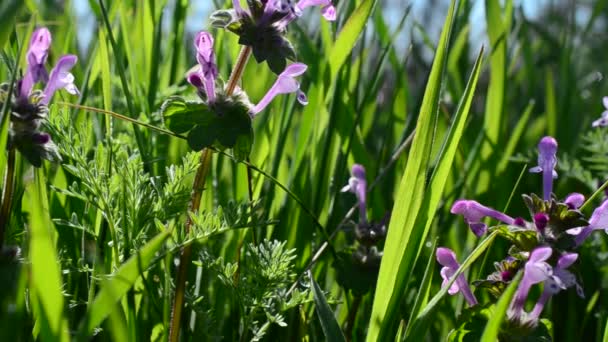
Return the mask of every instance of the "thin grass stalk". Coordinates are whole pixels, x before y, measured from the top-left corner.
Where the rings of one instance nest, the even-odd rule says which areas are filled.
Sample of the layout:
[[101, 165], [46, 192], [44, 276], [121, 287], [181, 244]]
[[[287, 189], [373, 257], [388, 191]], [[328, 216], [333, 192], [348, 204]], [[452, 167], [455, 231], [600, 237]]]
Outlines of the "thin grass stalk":
[[[175, 296], [173, 303], [169, 333], [169, 342], [177, 342], [179, 339], [180, 326], [184, 304], [185, 285], [192, 252], [192, 245], [187, 245], [182, 249], [177, 274]], [[212, 159], [213, 151], [206, 148], [201, 151], [200, 164], [194, 180], [192, 194], [189, 207], [189, 211], [196, 213], [199, 208], [206, 178], [209, 172]], [[226, 89], [226, 93], [229, 97], [234, 92], [238, 83], [241, 78], [252, 51], [250, 47], [244, 45], [239, 55], [235, 67], [230, 76]], [[192, 219], [188, 216], [185, 226], [185, 237], [189, 234], [192, 224]]]
[[15, 158], [16, 160], [15, 149], [10, 147], [8, 154], [7, 164], [4, 182], [4, 187], [2, 195], [2, 204], [0, 208], [0, 251], [2, 250], [5, 238], [5, 234], [10, 220], [10, 212], [12, 204], [14, 188]]

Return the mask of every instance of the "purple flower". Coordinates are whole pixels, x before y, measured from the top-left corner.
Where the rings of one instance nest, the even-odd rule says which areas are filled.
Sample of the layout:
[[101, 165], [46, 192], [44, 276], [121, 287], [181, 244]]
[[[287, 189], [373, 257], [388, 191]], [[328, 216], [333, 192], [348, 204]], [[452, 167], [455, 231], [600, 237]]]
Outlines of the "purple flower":
[[555, 168], [557, 161], [556, 154], [558, 145], [556, 140], [553, 137], [547, 136], [541, 139], [538, 145], [539, 154], [538, 157], [538, 166], [532, 168], [528, 171], [535, 173], [543, 172], [543, 186], [544, 200], [550, 200], [553, 184], [553, 179], [558, 177]]
[[579, 193], [571, 193], [564, 199], [564, 203], [571, 209], [578, 209], [584, 203], [585, 199], [584, 195], [583, 195]]
[[458, 200], [453, 205], [451, 209], [451, 214], [459, 214], [464, 216], [465, 221], [469, 226], [475, 235], [479, 237], [485, 234], [488, 226], [480, 221], [485, 217], [490, 217], [500, 221], [509, 225], [515, 224], [515, 220], [507, 215], [494, 209], [484, 206], [473, 200]]
[[529, 316], [530, 319], [534, 320], [538, 319], [545, 305], [552, 295], [556, 294], [561, 291], [573, 286], [576, 286], [577, 292], [579, 296], [584, 297], [584, 294], [582, 288], [578, 283], [574, 274], [566, 270], [569, 267], [577, 260], [579, 254], [573, 253], [566, 253], [561, 256], [558, 261], [556, 267], [553, 268], [552, 275], [545, 280], [543, 292], [541, 296]]
[[296, 19], [302, 16], [304, 10], [308, 7], [317, 6], [321, 6], [321, 13], [326, 20], [331, 21], [335, 21], [337, 16], [335, 8], [330, 0], [300, 0], [295, 6], [288, 11], [286, 11], [287, 14], [277, 25], [283, 29], [290, 23]]
[[570, 229], [566, 231], [568, 234], [575, 235], [575, 243], [578, 247], [593, 231], [598, 230], [604, 229], [608, 234], [608, 200], [605, 200], [600, 206], [595, 209], [589, 221], [589, 225], [584, 227], [579, 227]]
[[251, 114], [254, 117], [268, 106], [269, 103], [278, 95], [296, 92], [298, 101], [303, 105], [307, 105], [308, 101], [305, 94], [300, 89], [300, 83], [294, 78], [301, 75], [306, 71], [307, 67], [304, 63], [295, 63], [290, 65], [279, 75], [277, 80], [271, 88], [257, 105], [252, 109]]
[[187, 76], [187, 80], [201, 92], [205, 93], [209, 102], [214, 102], [216, 97], [215, 86], [215, 81], [218, 74], [218, 70], [215, 61], [215, 54], [213, 48], [214, 40], [210, 33], [204, 31], [200, 31], [195, 38], [194, 44], [197, 51], [196, 59], [199, 64], [199, 69], [191, 73]]
[[553, 275], [553, 269], [546, 261], [552, 256], [552, 249], [549, 247], [538, 247], [531, 252], [529, 258], [524, 267], [524, 274], [516, 292], [511, 307], [511, 315], [516, 319], [520, 318], [524, 310], [524, 305], [528, 295], [529, 291], [533, 285], [544, 281]]
[[538, 231], [542, 234], [544, 234], [544, 231], [548, 223], [550, 218], [548, 217], [550, 216], [545, 213], [540, 212], [535, 214], [534, 213], [533, 220]]
[[74, 76], [69, 72], [77, 62], [77, 56], [73, 55], [63, 55], [58, 61], [56, 65], [52, 70], [49, 77], [49, 80], [44, 91], [44, 97], [41, 101], [41, 104], [47, 105], [56, 91], [63, 88], [74, 96], [80, 93], [74, 83]]
[[[452, 250], [442, 247], [438, 247], [436, 253], [436, 259], [443, 267], [440, 272], [443, 279], [442, 287], [447, 286], [451, 277], [455, 274], [460, 267], [460, 265], [456, 259], [456, 255]], [[451, 295], [461, 292], [469, 305], [473, 306], [478, 303], [468, 284], [464, 275], [460, 274], [447, 292]]]
[[605, 111], [601, 113], [601, 118], [596, 120], [592, 123], [592, 127], [604, 127], [608, 125], [608, 96], [604, 96], [602, 100], [604, 107]]
[[296, 5], [296, 15], [301, 16], [304, 9], [308, 7], [315, 6], [321, 6], [321, 12], [324, 18], [329, 21], [336, 21], [336, 10], [331, 1], [329, 0], [300, 0]]
[[363, 166], [359, 164], [354, 164], [352, 168], [351, 176], [347, 185], [340, 190], [344, 192], [350, 191], [356, 195], [358, 202], [360, 214], [360, 219], [363, 223], [367, 223], [366, 208], [366, 189], [367, 185], [366, 180], [366, 174], [365, 170]]
[[27, 98], [29, 95], [34, 84], [38, 82], [48, 82], [48, 75], [45, 66], [47, 60], [49, 48], [52, 40], [51, 35], [48, 29], [43, 27], [34, 31], [32, 35], [26, 57], [28, 66], [20, 87], [18, 96], [22, 98]]

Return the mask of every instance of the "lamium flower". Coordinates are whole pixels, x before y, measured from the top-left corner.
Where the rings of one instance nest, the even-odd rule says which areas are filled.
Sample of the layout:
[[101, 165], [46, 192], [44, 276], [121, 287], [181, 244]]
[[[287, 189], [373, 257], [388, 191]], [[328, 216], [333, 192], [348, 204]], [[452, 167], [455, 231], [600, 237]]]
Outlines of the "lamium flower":
[[[436, 259], [443, 267], [440, 272], [443, 280], [442, 287], [446, 287], [448, 284], [450, 279], [456, 272], [460, 266], [453, 251], [444, 247], [438, 247], [436, 253]], [[460, 273], [448, 290], [449, 295], [454, 295], [460, 291], [469, 305], [473, 306], [478, 304], [476, 297], [474, 296], [464, 275]]]
[[544, 287], [543, 292], [533, 310], [528, 317], [531, 320], [538, 320], [543, 309], [550, 297], [565, 289], [575, 286], [578, 294], [582, 299], [584, 295], [582, 288], [578, 283], [575, 275], [567, 270], [566, 269], [572, 265], [578, 259], [578, 254], [574, 253], [566, 253], [559, 258], [557, 264], [552, 271], [552, 275], [547, 278], [544, 282]]
[[488, 217], [493, 218], [506, 224], [511, 225], [515, 224], [515, 220], [511, 217], [494, 209], [487, 207], [473, 200], [458, 200], [453, 205], [451, 209], [451, 214], [456, 214], [463, 215], [466, 223], [467, 223], [474, 234], [479, 237], [483, 235], [487, 232], [487, 226], [485, 223], [481, 222], [483, 218]]
[[541, 139], [538, 145], [539, 154], [538, 157], [538, 165], [530, 169], [529, 172], [538, 173], [542, 172], [543, 176], [543, 196], [544, 200], [550, 200], [553, 186], [553, 179], [558, 177], [555, 167], [557, 163], [556, 153], [558, 145], [556, 140], [553, 137], [547, 136]]
[[579, 193], [571, 193], [564, 199], [563, 203], [564, 203], [571, 209], [577, 209], [581, 207], [585, 200], [585, 196]]
[[218, 71], [215, 59], [215, 55], [213, 47], [214, 41], [210, 33], [201, 30], [196, 36], [194, 44], [197, 51], [196, 58], [199, 64], [199, 68], [187, 76], [187, 80], [199, 90], [199, 93], [203, 92], [210, 103], [214, 102], [216, 97], [215, 84], [218, 75]]
[[608, 96], [604, 96], [602, 100], [605, 109], [602, 113], [600, 119], [595, 120], [592, 124], [592, 127], [603, 127], [608, 126]]
[[516, 291], [510, 310], [511, 317], [517, 320], [519, 320], [524, 312], [524, 305], [531, 287], [548, 279], [553, 275], [553, 268], [546, 262], [552, 256], [552, 249], [549, 247], [538, 247], [531, 252], [527, 261], [524, 267], [524, 272], [523, 277]]
[[593, 231], [598, 230], [605, 230], [608, 234], [608, 200], [605, 200], [602, 204], [595, 209], [589, 221], [589, 225], [584, 227], [579, 227], [568, 230], [567, 233], [575, 236], [575, 242], [576, 246], [580, 245]]
[[26, 54], [27, 68], [19, 90], [21, 96], [28, 96], [34, 84], [38, 82], [48, 82], [48, 75], [45, 66], [48, 56], [48, 52], [52, 40], [51, 35], [47, 28], [43, 27], [33, 31], [28, 50]]
[[254, 117], [268, 106], [271, 101], [279, 94], [296, 93], [297, 95], [297, 100], [303, 105], [309, 104], [306, 95], [300, 89], [300, 83], [294, 78], [301, 75], [306, 71], [307, 67], [304, 63], [295, 63], [288, 66], [278, 77], [274, 84], [262, 99], [251, 111], [252, 118]]
[[354, 164], [352, 168], [351, 175], [352, 175], [349, 179], [348, 184], [341, 189], [342, 192], [351, 192], [355, 194], [357, 198], [359, 210], [360, 214], [359, 215], [361, 223], [367, 223], [366, 204], [366, 191], [367, 185], [366, 178], [366, 174], [365, 170], [363, 166], [359, 164]]
[[[11, 102], [11, 120], [9, 142], [8, 147], [17, 149], [33, 166], [40, 167], [44, 158], [51, 161], [60, 159], [57, 149], [53, 143], [49, 134], [41, 131], [43, 121], [48, 117], [48, 105], [55, 92], [60, 89], [65, 89], [71, 94], [79, 94], [78, 90], [74, 83], [74, 76], [69, 72], [77, 61], [77, 57], [73, 55], [65, 55], [59, 58], [55, 66], [48, 75], [45, 64], [48, 58], [48, 53], [52, 39], [50, 32], [45, 27], [37, 29], [33, 32], [26, 55], [27, 67], [23, 78], [18, 80], [14, 89], [12, 98], [7, 97], [10, 91], [8, 84], [3, 84], [0, 88], [0, 106], [6, 101]], [[37, 83], [41, 83], [45, 86], [43, 90], [33, 88]]]
[[74, 83], [74, 76], [69, 72], [77, 62], [77, 56], [73, 55], [65, 55], [60, 58], [50, 74], [49, 79], [44, 91], [44, 97], [41, 101], [42, 104], [47, 105], [57, 90], [64, 89], [69, 93], [73, 95], [77, 95], [80, 93]]

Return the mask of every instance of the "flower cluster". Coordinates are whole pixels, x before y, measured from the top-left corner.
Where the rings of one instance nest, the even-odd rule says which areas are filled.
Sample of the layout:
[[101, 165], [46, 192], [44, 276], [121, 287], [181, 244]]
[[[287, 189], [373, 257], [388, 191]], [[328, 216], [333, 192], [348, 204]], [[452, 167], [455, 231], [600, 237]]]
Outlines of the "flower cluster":
[[[65, 55], [59, 58], [54, 68], [47, 74], [46, 65], [52, 38], [48, 29], [43, 27], [34, 31], [31, 38], [26, 56], [27, 60], [27, 68], [23, 78], [19, 79], [11, 93], [8, 83], [3, 83], [0, 87], [0, 108], [6, 101], [10, 101], [11, 119], [9, 148], [16, 148], [33, 166], [40, 167], [43, 159], [54, 161], [60, 159], [57, 149], [51, 139], [50, 135], [41, 130], [42, 123], [48, 115], [48, 104], [57, 90], [63, 89], [74, 95], [80, 94], [74, 83], [74, 76], [69, 72], [77, 62], [76, 55]], [[36, 83], [41, 83], [45, 85], [44, 90], [34, 89]], [[14, 94], [9, 98], [10, 93]]]
[[[485, 289], [498, 298], [519, 271], [523, 274], [508, 312], [510, 322], [524, 328], [534, 329], [537, 325], [544, 307], [552, 295], [572, 287], [583, 298], [584, 292], [575, 275], [569, 269], [576, 261], [579, 255], [573, 251], [595, 230], [608, 229], [608, 199], [596, 208], [588, 222], [579, 209], [585, 201], [584, 195], [573, 193], [558, 201], [552, 191], [553, 181], [557, 176], [555, 169], [557, 162], [556, 154], [558, 146], [556, 140], [551, 137], [543, 137], [538, 145], [538, 165], [529, 170], [534, 173], [542, 173], [543, 187], [543, 198], [538, 197], [534, 194], [522, 196], [530, 212], [531, 221], [520, 217], [514, 218], [506, 214], [472, 200], [458, 200], [452, 205], [451, 212], [463, 216], [465, 221], [475, 235], [479, 237], [491, 231], [513, 243], [505, 259], [495, 263], [496, 272], [491, 274], [485, 279], [474, 282], [477, 287]], [[441, 271], [445, 286], [450, 278], [460, 266], [451, 250], [442, 247], [437, 249], [436, 256], [438, 261], [443, 267]], [[477, 301], [464, 276], [460, 274], [449, 290], [450, 295], [461, 292], [470, 306], [476, 305]], [[542, 294], [531, 311], [527, 311], [525, 305], [532, 287], [542, 284]], [[498, 220], [499, 224], [488, 228], [483, 219]]]
[[249, 46], [252, 50], [254, 56], [258, 63], [266, 61], [270, 69], [277, 74], [281, 73], [285, 68], [288, 59], [295, 60], [295, 51], [290, 41], [285, 37], [286, 29], [289, 23], [300, 17], [307, 7], [320, 6], [323, 17], [330, 21], [336, 20], [336, 11], [330, 0], [301, 0], [297, 2], [290, 0], [247, 0], [247, 8], [242, 7], [239, 0], [233, 0], [233, 9], [216, 11], [211, 17], [212, 26], [229, 30], [239, 36], [239, 44]]

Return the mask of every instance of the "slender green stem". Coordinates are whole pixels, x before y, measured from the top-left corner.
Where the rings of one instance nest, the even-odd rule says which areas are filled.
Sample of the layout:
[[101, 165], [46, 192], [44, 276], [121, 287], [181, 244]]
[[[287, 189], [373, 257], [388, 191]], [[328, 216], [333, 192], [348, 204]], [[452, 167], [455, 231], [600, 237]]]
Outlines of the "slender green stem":
[[[179, 340], [180, 326], [184, 304], [185, 287], [192, 251], [191, 244], [182, 249], [177, 272], [175, 295], [173, 302], [171, 318], [169, 330], [169, 342], [176, 342]], [[196, 213], [199, 208], [206, 178], [210, 168], [213, 151], [210, 149], [203, 149], [201, 153], [200, 164], [195, 177], [189, 208], [189, 211]], [[240, 53], [233, 71], [226, 87], [226, 94], [229, 96], [233, 94], [240, 79], [251, 54], [251, 48], [245, 45]], [[185, 226], [185, 237], [189, 234], [192, 222], [188, 216]]]
[[8, 152], [8, 155], [6, 171], [4, 182], [4, 187], [2, 197], [2, 204], [0, 208], [0, 251], [2, 248], [4, 243], [5, 235], [8, 225], [10, 221], [10, 214], [12, 203], [14, 187], [15, 159], [15, 151], [12, 147]]

